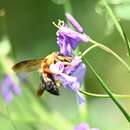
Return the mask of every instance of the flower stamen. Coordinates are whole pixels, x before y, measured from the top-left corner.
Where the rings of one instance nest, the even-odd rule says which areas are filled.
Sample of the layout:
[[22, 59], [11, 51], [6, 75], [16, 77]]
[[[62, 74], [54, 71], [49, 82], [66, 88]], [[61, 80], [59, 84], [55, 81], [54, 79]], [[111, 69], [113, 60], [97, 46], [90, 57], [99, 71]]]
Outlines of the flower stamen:
[[59, 29], [60, 28], [64, 26], [64, 21], [59, 19], [58, 20], [58, 24], [57, 24], [53, 21], [52, 23], [55, 27]]
[[59, 19], [58, 20], [58, 25], [59, 27], [63, 27], [64, 25], [64, 21]]

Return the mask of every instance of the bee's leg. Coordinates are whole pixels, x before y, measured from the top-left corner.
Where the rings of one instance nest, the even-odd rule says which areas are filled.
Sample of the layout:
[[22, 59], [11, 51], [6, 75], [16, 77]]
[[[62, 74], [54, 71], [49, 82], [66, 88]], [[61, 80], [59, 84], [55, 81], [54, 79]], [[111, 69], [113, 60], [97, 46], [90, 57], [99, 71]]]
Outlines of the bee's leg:
[[41, 82], [37, 91], [37, 95], [40, 96], [42, 95], [46, 88], [46, 86], [44, 78], [42, 74], [40, 74], [40, 78]]
[[42, 83], [41, 82], [37, 91], [37, 96], [41, 96], [43, 93], [45, 89], [45, 85]]
[[40, 79], [42, 83], [46, 83], [45, 82], [43, 75], [44, 74], [40, 74]]
[[[42, 83], [42, 87], [41, 85], [42, 89], [44, 89], [48, 91], [48, 92], [54, 95], [59, 95], [59, 90], [56, 86], [55, 82], [52, 76], [51, 75], [45, 76], [47, 75], [40, 74], [40, 78]], [[45, 78], [45, 79], [44, 80], [44, 78]]]

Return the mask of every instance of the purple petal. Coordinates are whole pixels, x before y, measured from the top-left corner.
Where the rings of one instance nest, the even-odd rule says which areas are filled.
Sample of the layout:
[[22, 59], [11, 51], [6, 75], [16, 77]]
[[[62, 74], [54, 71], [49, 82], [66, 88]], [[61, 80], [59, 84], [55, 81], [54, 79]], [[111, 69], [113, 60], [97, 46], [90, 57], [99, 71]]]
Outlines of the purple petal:
[[12, 80], [10, 75], [6, 75], [5, 74], [4, 79], [2, 83], [2, 85], [6, 86], [10, 86], [11, 83], [12, 85]]
[[83, 31], [83, 29], [80, 25], [72, 16], [73, 15], [68, 14], [70, 13], [65, 13], [66, 17], [68, 20], [78, 32], [82, 33]]
[[[12, 93], [16, 94], [16, 95], [20, 95], [21, 91], [20, 87], [14, 81], [11, 76], [8, 76], [8, 82], [9, 82], [8, 87], [10, 89], [10, 91], [12, 91]], [[7, 85], [7, 84], [6, 85]], [[6, 87], [7, 87], [7, 86]]]
[[13, 97], [13, 95], [9, 92], [5, 93], [3, 95], [4, 100], [8, 103], [10, 103], [12, 101]]
[[86, 67], [85, 64], [81, 63], [71, 75], [77, 78], [78, 82], [80, 83], [80, 86], [82, 84], [85, 76], [86, 71]]
[[64, 65], [63, 62], [59, 62], [61, 61], [57, 62], [56, 64], [51, 64], [49, 68], [53, 73], [57, 74], [61, 74], [62, 73], [64, 69]]
[[79, 104], [82, 105], [84, 102], [85, 104], [85, 98], [78, 90], [77, 92], [77, 96]]
[[77, 56], [75, 56], [72, 61], [70, 66], [68, 66], [66, 67], [64, 72], [67, 74], [72, 74], [78, 67], [81, 63], [82, 62], [81, 58], [80, 58]]
[[[50, 70], [54, 73], [56, 74], [54, 76], [57, 80], [59, 78], [64, 87], [66, 87], [74, 91], [75, 91], [79, 90], [80, 86], [78, 82], [77, 83], [77, 78], [66, 74], [64, 72], [63, 74], [63, 69], [64, 67], [62, 65], [64, 64], [62, 62], [58, 62], [55, 64], [51, 64], [50, 66]], [[61, 70], [60, 68], [61, 67]]]
[[[57, 62], [56, 64], [52, 64], [50, 65], [50, 69], [54, 74], [55, 72], [55, 77], [58, 77], [61, 81], [63, 85], [64, 86], [69, 88], [75, 91], [79, 90], [80, 85], [79, 84], [77, 81], [77, 78], [66, 74], [64, 73], [62, 73], [64, 67], [62, 67], [62, 62]], [[60, 68], [61, 65], [61, 70]]]
[[57, 38], [57, 44], [58, 44], [60, 49], [60, 53], [64, 55], [71, 55], [72, 53], [72, 48], [68, 41], [69, 41], [67, 37], [61, 34], [59, 34], [59, 36]]
[[74, 130], [90, 130], [89, 125], [86, 123], [81, 123], [81, 124], [74, 128]]
[[1, 89], [3, 97], [7, 103], [8, 102], [11, 101], [13, 97], [13, 94], [18, 95], [21, 93], [20, 87], [18, 86], [17, 85], [13, 80], [11, 76], [10, 75], [6, 75], [4, 78], [4, 79], [1, 84]]
[[5, 86], [2, 86], [5, 84], [2, 84], [1, 87], [2, 91], [1, 89], [2, 93], [2, 95], [3, 97], [6, 102], [10, 102], [13, 98], [13, 96], [9, 90], [9, 88]]
[[84, 32], [83, 34], [83, 30], [82, 28], [76, 20], [68, 13], [65, 14], [70, 23], [74, 26], [77, 31], [74, 30], [69, 27], [66, 23], [61, 25], [60, 26], [60, 22], [59, 20], [58, 27], [59, 28], [56, 34], [57, 36], [57, 44], [58, 44], [60, 49], [60, 53], [64, 55], [71, 55], [73, 54], [73, 50], [77, 48], [78, 44], [81, 42], [88, 42], [90, 40], [89, 36], [87, 36]]
[[89, 41], [89, 37], [85, 34], [82, 34], [73, 30], [72, 29], [67, 27], [68, 26], [63, 26], [61, 27], [60, 27], [57, 33], [57, 44], [58, 44], [60, 49], [60, 53], [64, 55], [71, 55], [73, 50], [77, 47], [80, 42], [87, 42]]
[[64, 87], [68, 87], [70, 89], [75, 91], [79, 90], [79, 84], [77, 84], [77, 82], [75, 81], [77, 81], [76, 77], [73, 77], [63, 73], [59, 76], [61, 76], [60, 79]]
[[16, 95], [20, 95], [21, 94], [21, 90], [20, 87], [15, 84], [13, 84], [12, 88], [11, 88], [13, 93]]
[[83, 96], [79, 91], [80, 85], [79, 81], [78, 83], [76, 77], [69, 76], [65, 74], [62, 73], [61, 77], [60, 78], [61, 81], [64, 87], [68, 87], [66, 88], [73, 90], [75, 92], [76, 92], [79, 104], [83, 104], [85, 102], [85, 98]]
[[85, 64], [83, 64], [81, 59], [77, 56], [75, 57], [74, 57], [71, 63], [71, 65], [66, 67], [64, 73], [65, 71], [65, 73], [77, 78], [77, 79], [80, 84], [81, 85], [84, 79], [85, 74], [86, 72], [86, 68]]
[[61, 34], [65, 34], [64, 35], [79, 41], [80, 42], [88, 42], [89, 41], [89, 37], [85, 34], [82, 34], [73, 30], [70, 28], [63, 26], [64, 27], [60, 27], [59, 31]]

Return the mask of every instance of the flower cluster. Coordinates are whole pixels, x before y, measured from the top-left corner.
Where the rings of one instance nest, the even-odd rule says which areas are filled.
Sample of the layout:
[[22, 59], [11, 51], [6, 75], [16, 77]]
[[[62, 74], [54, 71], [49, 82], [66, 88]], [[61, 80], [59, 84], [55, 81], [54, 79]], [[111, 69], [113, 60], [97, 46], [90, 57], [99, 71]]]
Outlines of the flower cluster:
[[58, 28], [57, 34], [56, 32], [57, 38], [57, 43], [60, 49], [60, 50], [59, 54], [65, 56], [69, 56], [73, 57], [71, 62], [68, 64], [65, 63], [61, 61], [56, 62], [55, 64], [51, 64], [50, 67], [50, 69], [53, 73], [53, 77], [56, 79], [60, 80], [63, 86], [68, 88], [74, 91], [78, 96], [79, 102], [80, 104], [84, 102], [85, 99], [84, 98], [79, 91], [79, 90], [84, 78], [86, 70], [86, 66], [82, 63], [82, 61], [80, 57], [74, 55], [73, 52], [77, 47], [79, 43], [83, 42], [87, 42], [89, 41], [89, 37], [83, 32], [83, 29], [75, 19], [68, 13], [65, 13], [66, 17], [70, 23], [74, 28], [75, 29], [71, 29], [68, 24], [64, 23], [64, 21], [59, 20], [58, 24], [57, 26], [54, 22], [53, 24]]
[[90, 128], [88, 124], [86, 123], [81, 123], [81, 124], [75, 127], [74, 130], [100, 130], [97, 128]]
[[4, 79], [3, 80], [0, 85], [1, 89], [2, 95], [5, 101], [8, 102], [12, 101], [13, 97], [13, 95], [20, 95], [21, 91], [19, 86], [15, 83], [10, 75], [5, 75]]
[[60, 49], [60, 53], [64, 55], [71, 55], [74, 49], [76, 49], [79, 43], [82, 42], [87, 42], [89, 41], [89, 37], [83, 32], [83, 29], [75, 19], [68, 13], [64, 14], [66, 15], [66, 17], [68, 20], [72, 25], [75, 29], [76, 30], [71, 29], [67, 24], [60, 20], [59, 21], [58, 25], [56, 25], [58, 29], [57, 34], [56, 32], [57, 36], [57, 44], [58, 44]]
[[79, 102], [80, 104], [84, 102], [85, 99], [84, 98], [80, 93], [79, 91], [81, 83], [83, 82], [83, 80], [85, 73], [86, 68], [84, 64], [83, 64], [81, 59], [77, 56], [73, 56], [75, 57], [72, 57], [72, 61], [71, 62], [66, 64], [66, 63], [60, 61], [54, 64], [52, 64], [50, 65], [50, 69], [54, 75], [53, 75], [56, 80], [60, 80], [60, 81], [64, 87], [66, 87], [76, 92], [77, 96], [78, 96]]

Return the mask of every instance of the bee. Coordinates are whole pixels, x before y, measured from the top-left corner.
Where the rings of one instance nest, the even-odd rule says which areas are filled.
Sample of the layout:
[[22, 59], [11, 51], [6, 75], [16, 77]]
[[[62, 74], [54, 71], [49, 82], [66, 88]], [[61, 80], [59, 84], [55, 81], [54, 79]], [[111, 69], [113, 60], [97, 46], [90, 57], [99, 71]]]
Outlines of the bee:
[[55, 52], [52, 53], [46, 57], [41, 59], [28, 60], [22, 61], [14, 65], [12, 68], [15, 72], [29, 72], [38, 70], [40, 74], [40, 82], [41, 80], [39, 87], [37, 91], [37, 95], [40, 96], [44, 93], [45, 90], [54, 95], [59, 95], [59, 88], [58, 88], [60, 85], [59, 81], [54, 79], [53, 74], [49, 68], [50, 65], [53, 64], [54, 64], [59, 61], [64, 62], [65, 65], [71, 64], [70, 63], [72, 60], [72, 56], [64, 56]]

